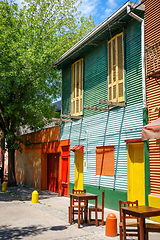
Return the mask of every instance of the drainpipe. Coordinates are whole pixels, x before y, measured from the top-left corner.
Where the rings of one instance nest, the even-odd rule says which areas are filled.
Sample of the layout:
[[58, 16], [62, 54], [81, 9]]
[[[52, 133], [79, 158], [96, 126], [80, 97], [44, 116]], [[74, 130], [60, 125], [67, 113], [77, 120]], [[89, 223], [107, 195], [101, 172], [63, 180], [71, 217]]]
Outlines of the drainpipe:
[[145, 44], [144, 29], [144, 19], [143, 19], [137, 15], [135, 13], [131, 12], [131, 7], [129, 6], [127, 6], [127, 13], [135, 19], [139, 21], [140, 23], [141, 21], [141, 45], [142, 61], [142, 83], [143, 99], [143, 106], [145, 109], [146, 105], [146, 95], [145, 80]]

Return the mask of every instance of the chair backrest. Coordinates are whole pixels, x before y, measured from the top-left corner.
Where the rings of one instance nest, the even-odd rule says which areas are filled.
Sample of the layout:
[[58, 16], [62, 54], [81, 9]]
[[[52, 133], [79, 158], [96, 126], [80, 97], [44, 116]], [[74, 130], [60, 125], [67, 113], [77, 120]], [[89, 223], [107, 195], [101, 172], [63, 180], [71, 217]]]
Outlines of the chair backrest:
[[102, 209], [104, 209], [104, 189], [102, 192]]
[[[123, 216], [122, 209], [120, 208], [124, 207], [137, 206], [138, 206], [138, 200], [134, 201], [123, 201], [119, 200], [119, 204], [120, 218], [120, 222], [124, 221], [123, 220]], [[131, 215], [126, 215], [126, 219], [137, 219], [137, 221], [139, 221], [138, 218], [135, 217]]]
[[[72, 189], [72, 194], [75, 194], [86, 193], [86, 189], [82, 190], [78, 189], [79, 190]], [[79, 200], [73, 199], [73, 204], [77, 203], [78, 201]], [[84, 199], [83, 201], [82, 199], [81, 203], [85, 203]]]

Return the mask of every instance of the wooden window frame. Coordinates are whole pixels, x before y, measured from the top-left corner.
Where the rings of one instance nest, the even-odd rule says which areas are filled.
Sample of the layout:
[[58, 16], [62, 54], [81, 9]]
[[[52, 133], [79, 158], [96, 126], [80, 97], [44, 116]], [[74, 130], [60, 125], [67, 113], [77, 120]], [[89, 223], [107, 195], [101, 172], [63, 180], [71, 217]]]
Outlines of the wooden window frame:
[[[115, 36], [109, 41], [108, 42], [108, 101], [119, 102], [124, 102], [125, 100], [125, 93], [124, 74], [124, 55], [123, 36], [123, 32], [119, 34], [118, 34]], [[120, 48], [118, 48], [118, 39], [120, 36], [122, 37], [121, 44], [122, 48], [120, 53]], [[121, 79], [119, 79], [120, 75], [122, 75]], [[121, 58], [119, 61], [119, 55]], [[123, 95], [120, 93], [123, 92]], [[122, 87], [122, 91], [121, 89]]]
[[100, 146], [96, 147], [96, 175], [110, 176], [114, 176], [115, 175], [114, 170], [114, 145], [109, 145], [107, 146]]
[[83, 115], [83, 65], [84, 59], [82, 58], [72, 64], [71, 69], [71, 116], [78, 116]]

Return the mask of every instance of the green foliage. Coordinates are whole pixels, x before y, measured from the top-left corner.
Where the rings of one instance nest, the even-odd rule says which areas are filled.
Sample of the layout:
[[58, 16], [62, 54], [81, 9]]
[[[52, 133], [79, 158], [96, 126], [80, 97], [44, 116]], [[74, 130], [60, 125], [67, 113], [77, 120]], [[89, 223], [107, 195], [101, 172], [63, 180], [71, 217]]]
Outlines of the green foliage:
[[87, 18], [82, 17], [80, 12], [77, 9], [77, 0], [28, 0], [24, 1], [22, 9], [18, 9], [18, 5], [13, 1], [4, 0], [0, 2], [0, 87], [1, 91], [0, 98], [0, 128], [7, 143], [7, 149], [20, 149], [20, 141], [17, 137], [18, 130], [20, 126], [27, 126], [33, 130], [39, 129], [43, 127], [55, 116], [54, 109], [56, 107], [51, 104], [53, 100], [60, 96], [61, 80], [60, 74], [54, 63], [61, 55], [71, 47], [85, 35], [95, 26], [91, 17]]

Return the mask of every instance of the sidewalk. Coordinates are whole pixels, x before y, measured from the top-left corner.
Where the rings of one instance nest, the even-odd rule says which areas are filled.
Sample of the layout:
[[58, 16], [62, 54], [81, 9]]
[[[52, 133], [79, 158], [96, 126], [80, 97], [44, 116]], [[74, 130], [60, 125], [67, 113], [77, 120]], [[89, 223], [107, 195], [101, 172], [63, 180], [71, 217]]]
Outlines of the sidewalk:
[[[4, 240], [13, 239], [23, 239], [30, 240], [28, 239], [49, 240], [55, 240], [59, 239], [68, 240], [78, 240], [82, 239], [86, 240], [105, 239], [119, 240], [119, 236], [115, 237], [105, 237], [105, 226], [99, 226], [83, 224], [79, 230], [78, 227], [77, 221], [70, 225], [68, 222], [68, 214], [69, 198], [61, 197], [56, 194], [52, 192], [46, 191], [42, 191], [38, 190], [39, 196], [39, 203], [33, 204], [31, 203], [31, 199], [32, 193], [34, 189], [26, 187], [19, 185], [18, 187], [8, 188], [6, 192], [2, 192], [0, 189], [0, 239]], [[105, 208], [105, 221], [108, 214], [112, 212], [117, 216], [117, 227], [119, 222], [119, 212]], [[160, 234], [151, 233], [149, 237], [150, 240], [160, 240]], [[136, 238], [129, 238], [132, 239], [138, 239]]]

